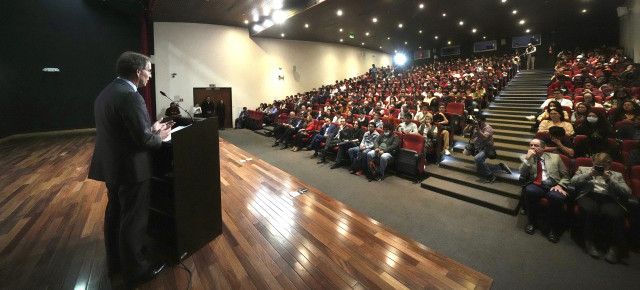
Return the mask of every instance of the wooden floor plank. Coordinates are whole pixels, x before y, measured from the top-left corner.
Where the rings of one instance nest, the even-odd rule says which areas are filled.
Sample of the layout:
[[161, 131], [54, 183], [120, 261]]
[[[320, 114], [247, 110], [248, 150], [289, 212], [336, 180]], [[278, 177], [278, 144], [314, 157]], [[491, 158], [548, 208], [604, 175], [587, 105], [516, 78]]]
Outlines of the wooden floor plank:
[[[223, 224], [223, 234], [182, 262], [193, 272], [192, 289], [409, 289], [430, 288], [453, 289], [489, 289], [493, 283], [491, 279], [412, 240], [357, 212], [316, 189], [221, 139], [220, 147]], [[102, 228], [106, 203], [106, 188], [103, 183], [86, 179], [95, 137], [92, 133], [61, 136], [17, 138], [0, 144], [0, 169], [4, 174], [0, 178], [0, 258], [0, 286], [12, 289], [65, 288], [110, 289], [113, 285], [107, 276]], [[175, 265], [139, 289], [181, 289], [189, 283], [187, 271]], [[289, 194], [301, 188], [309, 188], [308, 192], [295, 198]]]

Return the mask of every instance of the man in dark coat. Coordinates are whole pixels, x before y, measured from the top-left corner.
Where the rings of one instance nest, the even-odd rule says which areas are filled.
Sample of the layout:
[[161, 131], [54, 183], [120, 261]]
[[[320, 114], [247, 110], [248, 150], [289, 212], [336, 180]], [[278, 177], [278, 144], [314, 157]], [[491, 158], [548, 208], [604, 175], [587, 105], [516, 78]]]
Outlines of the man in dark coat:
[[224, 130], [225, 118], [225, 106], [222, 100], [220, 100], [216, 107], [216, 113], [218, 118], [219, 130]]
[[204, 118], [208, 118], [213, 117], [215, 106], [213, 102], [211, 101], [210, 97], [207, 96], [205, 101], [201, 104], [202, 112], [203, 112], [202, 115]]
[[103, 90], [95, 100], [94, 109], [96, 128], [96, 141], [88, 177], [106, 183], [108, 199], [105, 215], [104, 232], [108, 269], [110, 275], [121, 273], [129, 286], [151, 279], [164, 268], [164, 264], [151, 265], [142, 252], [149, 213], [149, 198], [151, 187], [152, 164], [150, 151], [160, 148], [162, 140], [169, 136], [173, 122], [151, 124], [145, 103], [137, 88], [146, 86], [151, 76], [151, 63], [147, 56], [132, 52], [125, 52], [119, 58], [116, 65], [117, 78]]

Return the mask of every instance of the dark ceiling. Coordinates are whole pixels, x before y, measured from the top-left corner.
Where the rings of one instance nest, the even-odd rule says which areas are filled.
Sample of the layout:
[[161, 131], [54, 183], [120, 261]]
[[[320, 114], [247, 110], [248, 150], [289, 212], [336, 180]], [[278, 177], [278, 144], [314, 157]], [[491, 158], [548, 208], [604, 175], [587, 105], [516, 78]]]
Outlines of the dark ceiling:
[[[396, 0], [283, 0], [282, 9], [289, 18], [282, 24], [276, 24], [259, 32], [253, 30], [254, 23], [252, 13], [259, 12], [259, 24], [269, 17], [263, 15], [263, 5], [274, 5], [278, 0], [151, 0], [149, 6], [152, 22], [182, 22], [203, 23], [245, 27], [253, 37], [277, 38], [334, 43], [339, 43], [392, 53], [396, 50], [410, 52], [419, 49], [439, 48], [445, 46], [471, 43], [485, 40], [497, 40], [530, 34], [542, 34], [543, 40], [551, 38], [561, 39], [582, 34], [576, 32], [594, 31], [594, 35], [611, 32], [614, 28], [617, 38], [618, 20], [615, 8], [623, 5], [624, 0], [505, 0], [409, 0], [404, 1]], [[338, 10], [344, 13], [340, 16], [336, 15]], [[374, 16], [378, 22], [373, 22]]]

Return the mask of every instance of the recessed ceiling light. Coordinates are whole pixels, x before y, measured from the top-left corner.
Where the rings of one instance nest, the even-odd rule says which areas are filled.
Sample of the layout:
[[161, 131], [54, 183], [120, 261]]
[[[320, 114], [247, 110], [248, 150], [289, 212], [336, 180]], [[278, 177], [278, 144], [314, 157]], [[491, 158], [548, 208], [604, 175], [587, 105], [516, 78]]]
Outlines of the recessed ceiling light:
[[382, 49], [382, 46], [379, 46], [380, 49]]
[[580, 12], [585, 13], [587, 12], [587, 9], [584, 9]]
[[486, 36], [483, 36], [483, 39], [486, 39]]
[[373, 19], [372, 17], [372, 22], [376, 23], [378, 20], [375, 16]]
[[271, 8], [268, 6], [264, 6], [263, 9], [263, 16], [269, 16], [271, 12]]
[[370, 36], [368, 35], [371, 33], [367, 32], [365, 34], [366, 36]]
[[517, 10], [513, 10], [512, 13], [513, 14], [515, 14], [513, 15], [517, 14], [518, 11]]
[[407, 45], [409, 43], [405, 41], [404, 44]]
[[530, 29], [528, 29], [524, 32], [529, 33], [530, 33]]
[[463, 26], [461, 25], [464, 25], [464, 21], [461, 21], [460, 20], [459, 25]]
[[390, 37], [387, 37], [388, 40], [390, 40]]
[[309, 28], [309, 25], [307, 24], [305, 24], [305, 28]]
[[502, 3], [506, 3], [507, 0], [501, 0]]
[[338, 30], [341, 32], [343, 32], [343, 29], [341, 28]]
[[393, 51], [396, 53], [399, 51], [395, 50]]
[[473, 28], [472, 31], [472, 33], [476, 33], [477, 31], [477, 29]]
[[419, 45], [419, 49], [422, 49], [421, 45], [420, 47]]
[[437, 34], [436, 36], [434, 36], [435, 39], [439, 39], [438, 38]]
[[521, 25], [525, 24], [525, 20], [523, 19], [519, 21], [520, 26]]
[[443, 17], [447, 17], [445, 16], [448, 14], [444, 13], [442, 15]]
[[363, 43], [362, 41], [361, 45], [365, 45], [364, 41]]
[[250, 22], [248, 20], [244, 20], [244, 23], [247, 24]]
[[343, 39], [338, 40], [341, 42], [343, 42]]
[[420, 3], [419, 6], [420, 9], [423, 9], [424, 8], [424, 4], [422, 3]]
[[342, 16], [343, 13], [342, 10], [337, 10], [337, 14], [338, 16]]
[[281, 37], [284, 37], [286, 35], [283, 33], [281, 33]]
[[402, 22], [401, 24], [400, 22], [398, 25], [399, 28], [402, 28], [403, 26]]
[[422, 34], [424, 32], [421, 30], [419, 30], [419, 34]]
[[272, 15], [272, 19], [273, 19], [275, 23], [280, 24], [284, 23], [287, 20], [288, 16], [284, 11], [280, 10], [275, 10]]
[[450, 45], [451, 45], [451, 41], [448, 41], [447, 44]]
[[259, 13], [257, 9], [253, 9], [251, 13], [252, 15], [252, 19], [254, 22], [258, 22], [259, 20]]

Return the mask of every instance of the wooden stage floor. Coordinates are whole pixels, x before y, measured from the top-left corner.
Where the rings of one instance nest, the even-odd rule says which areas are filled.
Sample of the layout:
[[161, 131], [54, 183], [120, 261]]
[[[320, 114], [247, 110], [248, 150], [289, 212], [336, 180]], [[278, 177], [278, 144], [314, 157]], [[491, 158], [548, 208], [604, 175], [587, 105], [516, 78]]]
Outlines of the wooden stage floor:
[[[193, 289], [304, 289], [308, 288], [345, 289], [350, 288], [386, 289], [397, 288], [484, 289], [492, 287], [492, 279], [442, 255], [359, 213], [284, 172], [221, 139], [220, 145], [223, 222], [223, 234], [185, 260], [184, 264], [193, 272], [192, 285]], [[70, 135], [21, 138], [0, 142], [0, 289], [110, 289], [111, 285], [106, 273], [102, 226], [107, 198], [105, 184], [86, 179], [93, 148], [94, 134]], [[166, 270], [140, 289], [186, 289], [189, 280], [187, 272], [178, 265]], [[307, 187], [307, 193], [294, 197], [288, 193]]]

